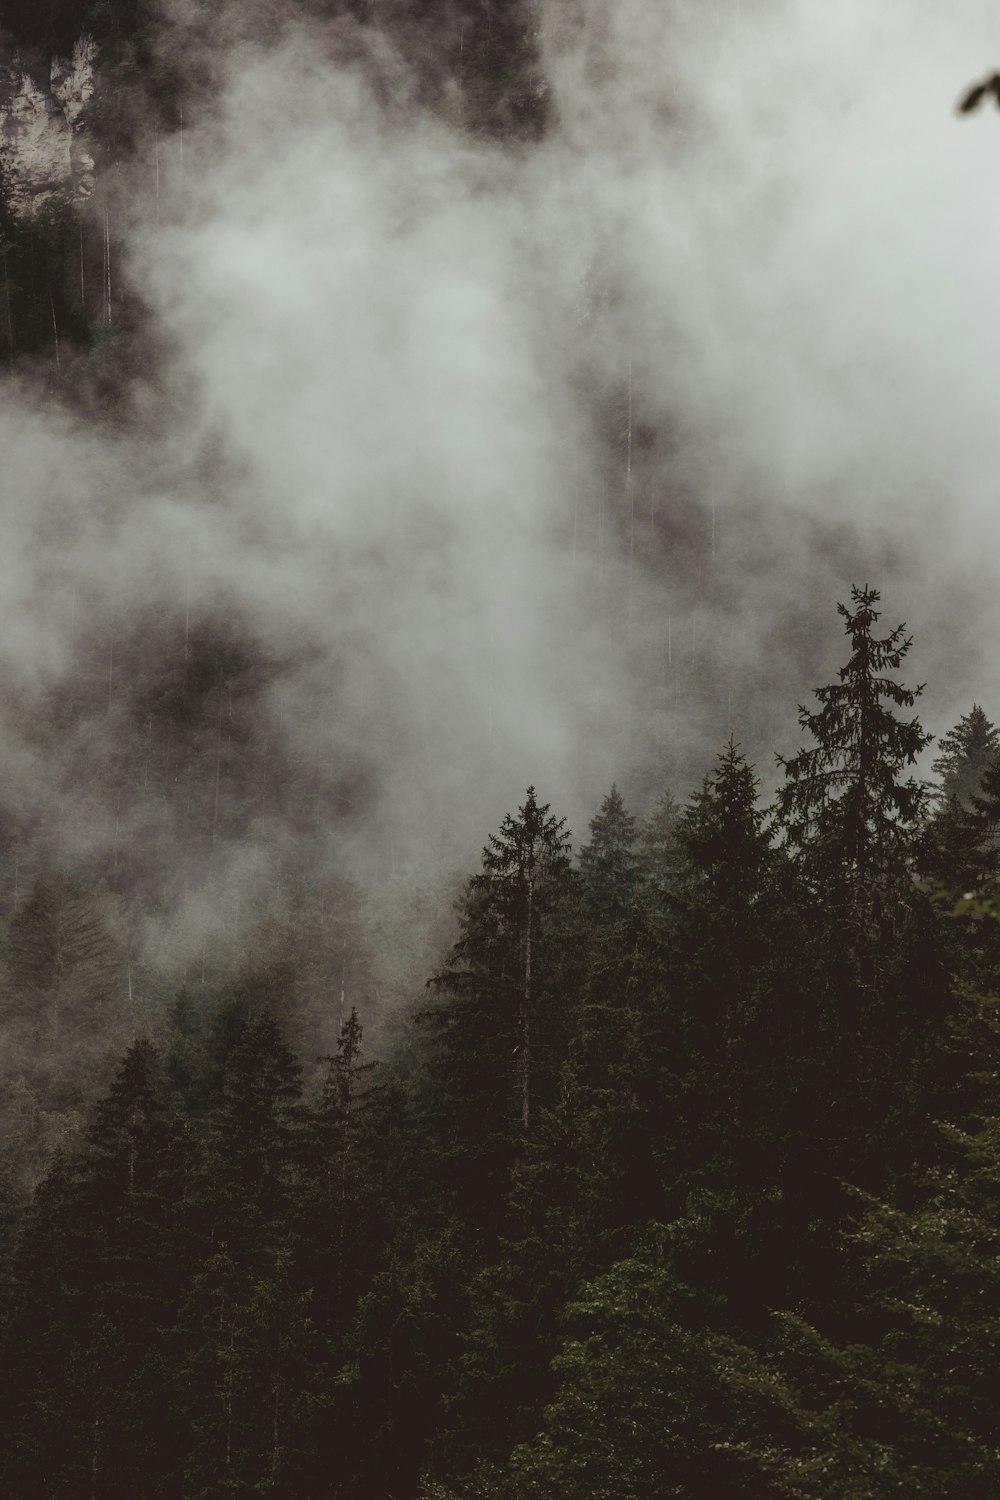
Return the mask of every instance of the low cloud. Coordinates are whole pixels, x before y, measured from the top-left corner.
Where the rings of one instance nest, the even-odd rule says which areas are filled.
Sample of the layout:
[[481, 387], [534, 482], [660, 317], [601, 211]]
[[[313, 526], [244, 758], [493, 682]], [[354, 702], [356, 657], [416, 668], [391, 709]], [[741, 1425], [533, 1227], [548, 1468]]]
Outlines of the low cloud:
[[[193, 933], [191, 889], [240, 888], [266, 846], [293, 858], [302, 825], [314, 828], [310, 858], [349, 871], [473, 856], [485, 832], [533, 780], [581, 830], [613, 777], [641, 804], [665, 777], [685, 791], [731, 729], [758, 758], [795, 743], [794, 704], [840, 662], [834, 603], [854, 581], [884, 585], [889, 622], [910, 618], [934, 729], [999, 691], [988, 642], [996, 625], [993, 499], [1000, 445], [995, 409], [1000, 343], [994, 265], [1000, 218], [990, 191], [1000, 120], [953, 115], [960, 89], [996, 61], [1000, 33], [988, 6], [786, 3], [703, 5], [543, 3], [537, 39], [550, 123], [536, 142], [471, 134], [446, 88], [424, 107], [420, 66], [369, 29], [290, 22], [262, 40], [247, 27], [211, 60], [216, 94], [173, 132], [141, 147], [115, 199], [130, 284], [146, 303], [156, 366], [137, 374], [129, 424], [94, 427], [8, 384], [0, 424], [4, 456], [4, 798], [19, 824], [95, 868], [129, 844], [146, 860], [185, 865], [176, 907]], [[313, 798], [304, 812], [258, 790], [275, 763]], [[185, 772], [168, 737], [172, 712], [199, 753]], [[174, 706], [142, 697], [167, 664], [177, 685]], [[204, 848], [195, 860], [189, 830], [200, 819]]]

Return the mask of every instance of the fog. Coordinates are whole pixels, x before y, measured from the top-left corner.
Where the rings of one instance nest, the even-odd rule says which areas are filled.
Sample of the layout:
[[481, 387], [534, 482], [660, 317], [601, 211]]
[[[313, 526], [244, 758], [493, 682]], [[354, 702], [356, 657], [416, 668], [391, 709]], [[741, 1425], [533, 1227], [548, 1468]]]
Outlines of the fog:
[[[795, 706], [843, 660], [835, 603], [857, 582], [883, 587], [888, 627], [905, 617], [916, 635], [911, 678], [928, 679], [925, 721], [940, 733], [975, 699], [999, 714], [994, 496], [999, 456], [1000, 300], [994, 295], [1000, 212], [992, 187], [1000, 143], [996, 110], [958, 119], [957, 97], [1000, 59], [1000, 21], [987, 3], [701, 3], [543, 0], [535, 12], [543, 131], [506, 139], [467, 129], [457, 85], [424, 102], [426, 58], [368, 27], [294, 20], [266, 30], [177, 7], [172, 45], [192, 47], [192, 73], [209, 81], [173, 134], [157, 133], [97, 193], [115, 213], [114, 282], [146, 305], [146, 350], [120, 421], [86, 419], [43, 391], [38, 371], [12, 375], [3, 394], [3, 799], [10, 818], [71, 861], [114, 861], [129, 847], [168, 864], [186, 844], [167, 744], [154, 743], [111, 775], [142, 661], [183, 656], [186, 720], [215, 754], [206, 853], [169, 908], [189, 940], [290, 844], [278, 803], [239, 821], [232, 812], [243, 749], [269, 745], [290, 778], [309, 768], [316, 860], [347, 874], [472, 862], [486, 833], [532, 782], [580, 832], [614, 778], [641, 812], [666, 781], [685, 794], [732, 732], [771, 779], [771, 751], [796, 748]], [[187, 674], [200, 640], [211, 670], [198, 698]], [[62, 701], [56, 734], [30, 726]]]

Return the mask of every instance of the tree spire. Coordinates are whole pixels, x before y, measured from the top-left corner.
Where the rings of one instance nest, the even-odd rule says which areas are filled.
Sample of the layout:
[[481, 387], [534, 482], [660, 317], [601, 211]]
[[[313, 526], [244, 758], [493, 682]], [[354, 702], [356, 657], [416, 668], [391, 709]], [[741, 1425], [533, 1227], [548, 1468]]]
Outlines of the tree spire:
[[928, 794], [925, 784], [903, 774], [934, 737], [924, 732], [918, 718], [902, 719], [892, 710], [912, 707], [923, 688], [908, 689], [894, 678], [913, 642], [902, 623], [886, 635], [876, 636], [878, 590], [853, 587], [851, 607], [837, 604], [851, 645], [851, 657], [838, 674], [839, 682], [814, 690], [820, 706], [815, 713], [800, 705], [798, 722], [817, 742], [789, 759], [777, 756], [786, 778], [777, 795], [777, 810], [789, 846], [805, 862], [837, 870], [856, 887], [869, 887], [904, 874], [916, 823], [926, 809]]

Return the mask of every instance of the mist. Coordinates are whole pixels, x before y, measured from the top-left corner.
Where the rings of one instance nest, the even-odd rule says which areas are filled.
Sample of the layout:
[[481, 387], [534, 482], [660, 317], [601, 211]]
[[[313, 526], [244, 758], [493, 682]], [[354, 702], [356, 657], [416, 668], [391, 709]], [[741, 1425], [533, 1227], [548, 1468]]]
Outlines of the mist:
[[[544, 129], [499, 138], [470, 128], [457, 87], [426, 88], [429, 58], [369, 26], [292, 18], [264, 33], [177, 9], [175, 44], [201, 47], [190, 72], [211, 82], [172, 134], [150, 134], [103, 192], [115, 215], [114, 283], [145, 305], [145, 345], [120, 420], [95, 422], [45, 388], [45, 372], [18, 371], [6, 382], [0, 425], [4, 457], [3, 801], [9, 825], [44, 859], [107, 874], [130, 859], [160, 903], [143, 943], [197, 951], [273, 860], [308, 857], [313, 867], [371, 879], [399, 869], [470, 868], [485, 835], [533, 782], [579, 834], [614, 779], [641, 813], [666, 783], [684, 796], [732, 733], [770, 781], [772, 751], [796, 748], [795, 707], [841, 663], [835, 604], [857, 582], [882, 587], [888, 625], [909, 620], [928, 727], [941, 732], [975, 699], [997, 703], [993, 498], [1000, 447], [995, 411], [1000, 335], [994, 263], [1000, 216], [990, 189], [1000, 123], [988, 110], [959, 121], [956, 98], [1000, 56], [1000, 26], [990, 6], [792, 3], [667, 5], [624, 2], [539, 5], [534, 37]], [[181, 794], [166, 725], [178, 711], [204, 753], [205, 775]], [[169, 658], [179, 685], [173, 706], [136, 704]], [[246, 789], [259, 771], [277, 790], [262, 812]], [[56, 702], [61, 732], [40, 737], [32, 724]], [[308, 807], [281, 801], [293, 776], [310, 787]], [[193, 797], [210, 831], [195, 848], [189, 833]]]

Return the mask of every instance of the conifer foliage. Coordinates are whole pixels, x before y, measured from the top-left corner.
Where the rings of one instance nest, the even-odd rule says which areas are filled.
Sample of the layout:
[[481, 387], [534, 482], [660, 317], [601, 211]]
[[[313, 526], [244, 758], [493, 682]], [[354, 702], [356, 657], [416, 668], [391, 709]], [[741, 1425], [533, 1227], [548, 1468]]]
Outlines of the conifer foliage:
[[957, 725], [941, 738], [932, 768], [939, 779], [938, 797], [944, 803], [954, 798], [967, 810], [973, 799], [981, 791], [984, 776], [1000, 755], [1000, 731], [989, 719], [979, 704], [974, 704], [970, 712], [962, 717]]
[[[316, 1500], [840, 1500], [899, 1494], [919, 1500], [991, 1500], [997, 1492], [995, 1362], [1000, 1175], [994, 859], [1000, 779], [995, 730], [978, 705], [942, 743], [936, 808], [914, 773], [929, 737], [911, 711], [918, 693], [896, 680], [910, 644], [902, 629], [879, 635], [876, 591], [855, 590], [844, 617], [850, 660], [800, 721], [815, 743], [789, 760], [773, 807], [762, 804], [756, 771], [732, 740], [685, 803], [668, 787], [641, 824], [616, 785], [601, 802], [574, 863], [566, 824], [533, 790], [490, 838], [458, 904], [459, 937], [392, 1049], [370, 1058], [357, 993], [367, 986], [358, 894], [333, 925], [319, 896], [297, 888], [294, 942], [275, 940], [227, 994], [183, 993], [151, 1037], [128, 1037], [106, 1093], [30, 1195], [14, 1181], [0, 1204], [0, 1492], [28, 1500], [200, 1500], [221, 1496]], [[105, 894], [46, 879], [24, 901], [5, 936], [3, 997], [8, 1035], [73, 1041], [113, 1011], [120, 960]], [[27, 1112], [32, 1092], [23, 1079], [6, 1107]]]
[[787, 778], [777, 797], [777, 808], [790, 846], [811, 866], [820, 861], [858, 889], [869, 894], [876, 885], [903, 877], [914, 827], [926, 808], [928, 793], [922, 782], [904, 774], [931, 740], [916, 718], [900, 719], [892, 708], [912, 708], [923, 688], [907, 689], [890, 674], [899, 671], [912, 643], [902, 624], [884, 636], [877, 636], [879, 591], [868, 588], [853, 588], [851, 607], [838, 603], [852, 651], [835, 684], [816, 689], [819, 710], [799, 709], [800, 724], [817, 742], [790, 758], [778, 757]]
[[491, 1186], [503, 1181], [519, 1159], [540, 1105], [554, 1089], [565, 999], [559, 985], [563, 954], [561, 920], [572, 877], [565, 821], [556, 817], [531, 787], [516, 816], [508, 815], [484, 848], [481, 871], [469, 881], [460, 909], [461, 934], [446, 968], [432, 981], [440, 999], [424, 1014], [433, 1045], [426, 1105], [430, 1128], [440, 1132], [442, 1152], [454, 1163], [453, 1183], [458, 1186], [475, 1220], [474, 1202], [479, 1198], [485, 1223], [492, 1221], [502, 1199]]
[[637, 821], [627, 810], [623, 797], [617, 786], [613, 786], [590, 825], [591, 840], [581, 848], [579, 858], [582, 887], [597, 919], [606, 921], [618, 919], [626, 913], [637, 884], [637, 861], [635, 849], [637, 834]]

